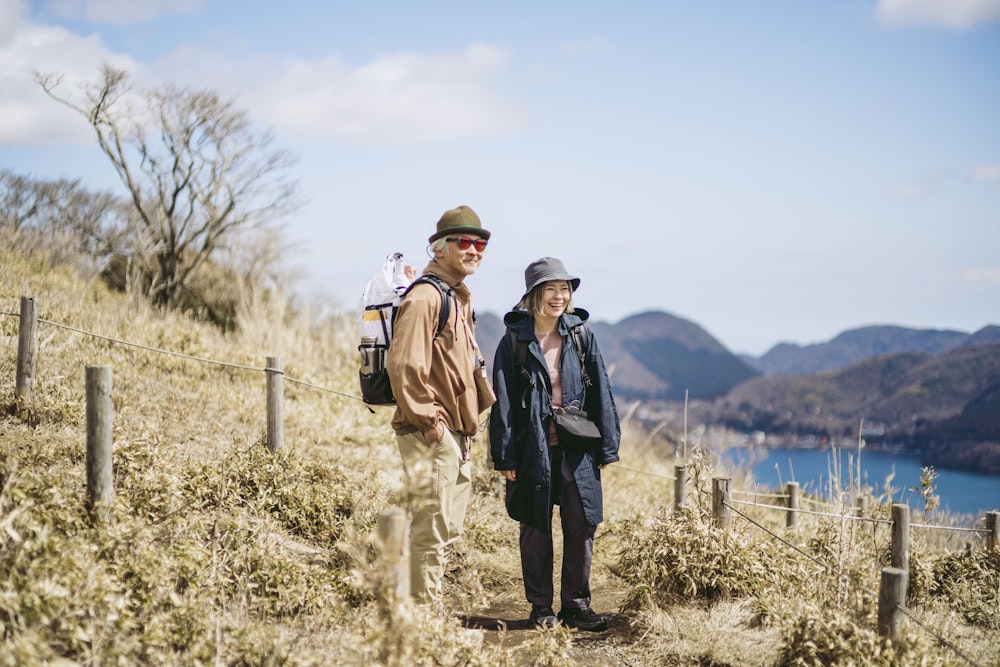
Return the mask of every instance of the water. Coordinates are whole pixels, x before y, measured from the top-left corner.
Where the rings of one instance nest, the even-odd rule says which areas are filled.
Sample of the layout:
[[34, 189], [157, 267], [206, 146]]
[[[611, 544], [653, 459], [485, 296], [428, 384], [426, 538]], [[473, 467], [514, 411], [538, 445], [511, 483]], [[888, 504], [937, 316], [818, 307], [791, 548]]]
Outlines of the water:
[[[742, 467], [753, 461], [752, 478], [763, 487], [779, 490], [789, 481], [797, 481], [803, 490], [827, 497], [829, 489], [829, 482], [833, 459], [833, 450], [776, 448], [772, 449], [757, 448], [753, 449], [734, 448], [727, 451], [723, 459]], [[922, 468], [918, 457], [909, 454], [863, 449], [861, 453], [862, 484], [873, 488], [877, 497], [885, 494], [885, 480], [891, 474], [895, 473], [890, 483], [893, 502], [902, 502], [919, 511], [924, 509], [924, 499], [912, 488], [919, 485]], [[978, 518], [988, 510], [1000, 509], [1000, 476], [983, 475], [940, 468], [934, 468], [939, 475], [934, 482], [941, 509], [955, 514], [972, 514]], [[857, 470], [857, 449], [838, 450], [840, 476], [845, 487], [850, 479], [849, 466], [852, 460]]]

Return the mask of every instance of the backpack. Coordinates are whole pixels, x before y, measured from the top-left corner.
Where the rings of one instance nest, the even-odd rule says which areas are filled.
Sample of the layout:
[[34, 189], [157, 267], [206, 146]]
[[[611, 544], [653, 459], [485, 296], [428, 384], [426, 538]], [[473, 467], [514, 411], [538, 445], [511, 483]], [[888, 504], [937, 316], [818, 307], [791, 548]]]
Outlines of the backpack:
[[[525, 364], [527, 356], [528, 343], [520, 340], [513, 329], [508, 326], [507, 333], [511, 340], [515, 366], [527, 383], [522, 393], [521, 400], [521, 407], [526, 409], [526, 399], [529, 388], [533, 388], [535, 384], [533, 378], [526, 369]], [[593, 384], [586, 369], [585, 359], [589, 346], [589, 337], [585, 335], [585, 328], [582, 322], [570, 328], [570, 336], [580, 360], [581, 374], [585, 389], [589, 389]]]
[[391, 348], [394, 318], [403, 299], [416, 284], [425, 283], [434, 285], [441, 296], [442, 302], [435, 338], [443, 330], [450, 315], [452, 288], [441, 278], [429, 274], [420, 276], [410, 283], [405, 276], [402, 252], [389, 254], [383, 267], [369, 282], [362, 296], [358, 319], [358, 329], [360, 337], [359, 351], [361, 358], [359, 377], [362, 399], [368, 405], [392, 405], [396, 403], [390, 383], [386, 367]]

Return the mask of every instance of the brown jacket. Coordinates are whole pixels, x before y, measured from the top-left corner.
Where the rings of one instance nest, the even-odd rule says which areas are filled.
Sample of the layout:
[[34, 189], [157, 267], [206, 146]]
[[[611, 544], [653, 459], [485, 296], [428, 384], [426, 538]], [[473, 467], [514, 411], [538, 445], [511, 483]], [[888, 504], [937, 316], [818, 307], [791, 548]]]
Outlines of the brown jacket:
[[442, 266], [432, 261], [424, 270], [424, 274], [434, 274], [444, 279], [454, 290], [449, 318], [442, 332], [435, 339], [442, 299], [434, 285], [422, 284], [415, 286], [403, 300], [394, 320], [393, 335], [387, 368], [397, 405], [391, 427], [399, 433], [430, 430], [440, 420], [450, 429], [470, 436], [476, 434], [479, 418], [477, 394], [473, 371], [477, 358], [474, 340], [470, 340], [468, 332], [473, 331], [471, 293], [460, 277], [446, 273]]

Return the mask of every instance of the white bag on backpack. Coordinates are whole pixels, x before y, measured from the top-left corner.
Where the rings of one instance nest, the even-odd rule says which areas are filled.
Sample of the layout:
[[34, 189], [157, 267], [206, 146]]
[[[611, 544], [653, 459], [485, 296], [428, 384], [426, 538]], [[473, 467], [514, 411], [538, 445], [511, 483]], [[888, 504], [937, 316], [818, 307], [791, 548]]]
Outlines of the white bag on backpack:
[[394, 312], [411, 281], [405, 276], [402, 252], [395, 252], [388, 255], [383, 266], [372, 278], [367, 285], [362, 295], [358, 315], [358, 330], [361, 340], [375, 337], [374, 345], [387, 346], [392, 337], [392, 323]]
[[358, 312], [359, 350], [361, 358], [359, 377], [363, 400], [370, 405], [390, 405], [395, 402], [386, 369], [386, 362], [389, 345], [392, 339], [392, 329], [395, 313], [411, 282], [406, 275], [402, 253], [395, 252], [387, 256], [383, 266], [368, 283], [362, 295]]

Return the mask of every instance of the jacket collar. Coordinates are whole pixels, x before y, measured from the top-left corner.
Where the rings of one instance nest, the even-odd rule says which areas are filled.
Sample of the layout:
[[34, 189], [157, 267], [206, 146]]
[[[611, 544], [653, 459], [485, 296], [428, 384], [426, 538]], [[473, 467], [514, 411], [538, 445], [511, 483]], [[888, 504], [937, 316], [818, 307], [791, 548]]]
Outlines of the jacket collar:
[[434, 261], [430, 261], [424, 270], [422, 275], [432, 274], [444, 280], [455, 292], [457, 296], [463, 300], [468, 300], [471, 294], [468, 288], [464, 283], [464, 276], [458, 276], [446, 270], [444, 266]]
[[[519, 340], [532, 340], [534, 336], [534, 324], [532, 315], [527, 311], [515, 309], [507, 313], [504, 317], [504, 323], [516, 332]], [[564, 336], [568, 335], [570, 329], [578, 324], [585, 323], [589, 318], [589, 312], [580, 308], [576, 308], [574, 313], [564, 313], [560, 318], [558, 325], [560, 334]]]

